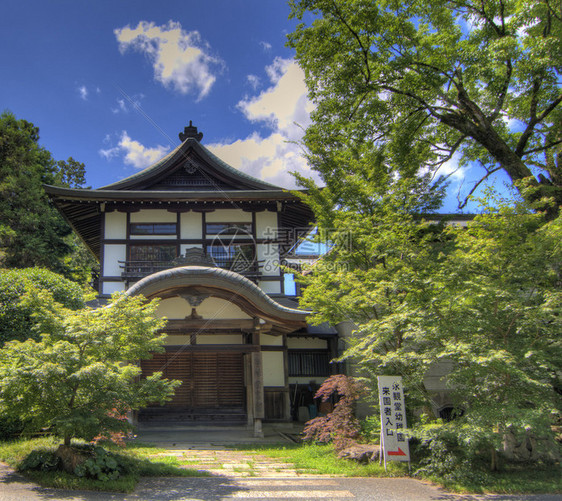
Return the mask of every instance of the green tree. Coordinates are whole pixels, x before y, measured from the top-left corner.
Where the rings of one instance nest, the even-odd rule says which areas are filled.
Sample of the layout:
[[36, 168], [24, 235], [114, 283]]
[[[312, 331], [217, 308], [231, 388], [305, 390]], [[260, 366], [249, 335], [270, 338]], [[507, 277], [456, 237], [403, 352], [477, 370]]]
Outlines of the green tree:
[[[11, 268], [44, 267], [68, 276], [77, 275], [84, 276], [77, 269], [91, 267], [91, 263], [78, 258], [82, 244], [73, 240], [70, 228], [57, 211], [50, 203], [43, 189], [42, 184], [53, 184], [70, 187], [77, 187], [84, 183], [84, 165], [70, 158], [66, 161], [55, 162], [48, 151], [39, 145], [39, 129], [25, 120], [18, 120], [10, 112], [4, 112], [0, 117], [0, 265]], [[74, 253], [76, 257], [65, 263], [65, 258]]]
[[155, 316], [157, 301], [147, 302], [141, 297], [114, 296], [108, 308], [70, 310], [55, 301], [50, 293], [38, 290], [26, 294], [22, 300], [36, 311], [37, 328], [41, 340], [9, 341], [0, 352], [0, 415], [22, 419], [34, 431], [47, 428], [54, 434], [64, 439], [64, 445], [69, 446], [72, 438], [92, 439], [99, 434], [129, 430], [131, 425], [119, 417], [156, 401], [162, 403], [171, 397], [179, 382], [162, 379], [161, 372], [140, 380], [141, 369], [138, 365], [138, 359], [150, 358], [152, 352], [161, 351], [164, 336], [156, 333], [166, 322]]
[[47, 291], [52, 295], [54, 300], [70, 310], [78, 310], [85, 307], [84, 291], [78, 284], [46, 269], [34, 268], [26, 269], [0, 269], [0, 347], [6, 342], [12, 340], [24, 341], [29, 338], [39, 339], [38, 334], [35, 328], [38, 322], [37, 311], [29, 301], [21, 301], [21, 298], [33, 293]]
[[[297, 60], [305, 72], [309, 93], [317, 107], [312, 115], [313, 123], [306, 132], [304, 141], [310, 152], [310, 162], [325, 177], [338, 177], [347, 166], [331, 161], [342, 147], [353, 145], [386, 145], [385, 154], [393, 170], [403, 176], [414, 176], [423, 169], [433, 173], [446, 162], [458, 157], [461, 164], [483, 169], [481, 178], [470, 192], [497, 170], [503, 170], [518, 188], [527, 183], [536, 189], [524, 192], [528, 199], [551, 198], [556, 208], [562, 204], [562, 96], [560, 84], [562, 53], [562, 12], [560, 3], [547, 0], [434, 0], [430, 1], [366, 0], [291, 0], [292, 16], [303, 21], [289, 37], [289, 45], [296, 49]], [[555, 217], [556, 209], [550, 208], [551, 216]]]
[[424, 374], [432, 364], [442, 361], [453, 365], [448, 378], [451, 399], [456, 407], [465, 410], [463, 416], [447, 426], [456, 432], [465, 449], [484, 444], [494, 455], [508, 429], [519, 435], [530, 430], [537, 436], [548, 434], [552, 413], [562, 411], [559, 407], [562, 317], [562, 216], [545, 224], [545, 214], [534, 213], [521, 204], [512, 205], [496, 200], [465, 227], [436, 225], [404, 210], [401, 204], [392, 203], [391, 193], [383, 200], [376, 216], [370, 219], [352, 212], [335, 210], [337, 228], [353, 228], [352, 242], [358, 246], [335, 246], [311, 273], [300, 278], [306, 285], [302, 305], [314, 311], [314, 320], [336, 323], [350, 319], [358, 326], [344, 357], [351, 359], [372, 376], [383, 374], [404, 375], [410, 406], [430, 405], [432, 397], [422, 384]]

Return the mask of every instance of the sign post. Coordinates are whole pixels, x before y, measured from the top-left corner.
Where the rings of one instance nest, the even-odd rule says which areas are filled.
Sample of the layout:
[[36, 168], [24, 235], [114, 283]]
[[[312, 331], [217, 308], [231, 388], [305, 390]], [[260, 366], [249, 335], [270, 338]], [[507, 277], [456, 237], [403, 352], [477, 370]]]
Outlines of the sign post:
[[403, 387], [401, 376], [377, 376], [378, 384], [381, 425], [381, 444], [383, 451], [385, 470], [387, 461], [406, 461], [410, 462], [410, 454], [408, 441], [403, 429], [407, 428]]

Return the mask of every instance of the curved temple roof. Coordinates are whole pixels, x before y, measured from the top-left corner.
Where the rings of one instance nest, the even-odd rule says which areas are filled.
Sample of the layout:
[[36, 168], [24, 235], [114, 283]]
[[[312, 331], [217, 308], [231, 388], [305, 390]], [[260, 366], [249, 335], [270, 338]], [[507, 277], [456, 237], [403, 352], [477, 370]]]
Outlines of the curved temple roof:
[[158, 272], [144, 278], [131, 287], [126, 291], [127, 295], [142, 294], [148, 298], [159, 297], [163, 299], [189, 293], [205, 294], [227, 300], [237, 305], [252, 316], [261, 318], [279, 326], [291, 326], [295, 329], [306, 326], [306, 319], [308, 312], [282, 306], [261, 290], [256, 284], [239, 274], [232, 271], [215, 267], [197, 266], [185, 266]]

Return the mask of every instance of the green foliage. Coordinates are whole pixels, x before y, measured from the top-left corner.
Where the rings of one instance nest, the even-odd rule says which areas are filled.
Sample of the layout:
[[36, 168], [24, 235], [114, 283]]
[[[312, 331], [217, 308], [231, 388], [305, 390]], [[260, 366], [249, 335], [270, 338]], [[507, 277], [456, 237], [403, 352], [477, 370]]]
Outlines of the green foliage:
[[92, 446], [88, 451], [90, 457], [76, 467], [74, 473], [79, 477], [85, 477], [102, 481], [115, 480], [121, 476], [132, 472], [132, 464], [123, 457], [109, 452], [103, 448], [98, 446]]
[[[156, 451], [152, 448], [140, 448], [131, 442], [126, 449], [115, 450], [115, 446], [108, 444], [104, 449], [106, 456], [112, 457], [119, 466], [120, 475], [118, 479], [102, 481], [85, 476], [79, 477], [61, 470], [62, 466], [59, 462], [56, 452], [58, 445], [56, 438], [49, 436], [44, 437], [6, 442], [0, 442], [0, 460], [24, 473], [27, 478], [43, 486], [73, 490], [85, 490], [129, 492], [133, 491], [140, 477], [156, 477], [173, 476], [177, 477], [198, 476], [208, 476], [208, 473], [195, 470], [177, 467], [177, 457], [175, 463], [165, 463], [152, 457]], [[91, 444], [73, 444], [72, 448], [87, 453], [93, 450]], [[24, 463], [30, 463], [33, 458], [36, 463], [35, 469], [29, 469]], [[57, 461], [57, 470], [50, 469], [47, 465]], [[44, 463], [46, 468], [40, 468]]]
[[79, 285], [53, 272], [38, 268], [19, 269], [8, 270], [0, 268], [0, 346], [11, 340], [23, 341], [28, 338], [39, 339], [39, 334], [36, 330], [37, 320], [35, 316], [37, 311], [29, 301], [21, 301], [22, 298], [29, 295], [38, 294], [43, 291], [50, 293], [54, 301], [72, 310], [77, 310], [85, 306], [84, 292]]
[[368, 416], [362, 420], [360, 422], [361, 429], [360, 433], [362, 438], [368, 443], [379, 443], [380, 439], [381, 425], [380, 416], [378, 413], [373, 415]]
[[13, 417], [7, 418], [5, 417], [0, 419], [0, 441], [5, 440], [11, 440], [17, 438], [24, 431], [25, 425], [21, 419]]
[[546, 223], [544, 214], [531, 212], [522, 202], [514, 205], [496, 200], [482, 207], [482, 213], [464, 227], [435, 225], [392, 205], [382, 206], [370, 217], [336, 208], [329, 215], [337, 228], [352, 229], [352, 246], [335, 246], [314, 270], [300, 279], [305, 285], [302, 305], [314, 311], [313, 320], [336, 323], [351, 319], [357, 326], [344, 357], [357, 362], [368, 375], [398, 374], [403, 376], [410, 409], [431, 406], [432, 397], [423, 384], [424, 375], [434, 363], [445, 362], [453, 367], [447, 378], [452, 405], [466, 411], [452, 429], [465, 450], [467, 443], [486, 443], [487, 454], [501, 449], [505, 430], [530, 430], [539, 437], [550, 434], [552, 415], [560, 412], [558, 391], [561, 386], [559, 368], [562, 363], [562, 290], [562, 216]]
[[[18, 120], [10, 112], [5, 112], [0, 115], [0, 266], [11, 268], [42, 267], [70, 276], [76, 273], [77, 262], [71, 268], [65, 258], [76, 252], [76, 247], [83, 245], [73, 241], [70, 228], [46, 197], [42, 184], [50, 184], [71, 187], [81, 186], [84, 182], [84, 165], [70, 158], [66, 161], [55, 162], [48, 151], [39, 145], [39, 129], [25, 120]], [[92, 264], [85, 260], [79, 267], [86, 268]], [[74, 260], [79, 260], [79, 252]]]
[[329, 172], [343, 184], [358, 171], [351, 161], [336, 162], [358, 151], [360, 157], [381, 146], [393, 171], [404, 177], [412, 177], [421, 171], [436, 172], [441, 165], [459, 157], [461, 167], [481, 168], [482, 180], [500, 168], [515, 182], [528, 178], [537, 189], [533, 198], [555, 198], [555, 210], [562, 202], [562, 116], [560, 78], [562, 55], [562, 13], [560, 4], [543, 0], [468, 1], [430, 0], [416, 1], [376, 0], [291, 0], [292, 16], [303, 21], [289, 37], [289, 45], [296, 49], [296, 58], [304, 70], [310, 96], [316, 105], [305, 139], [312, 165], [322, 174]]
[[30, 430], [49, 428], [52, 433], [65, 439], [66, 446], [74, 436], [91, 441], [96, 435], [129, 430], [131, 425], [119, 416], [153, 402], [163, 402], [170, 398], [179, 382], [162, 379], [161, 372], [139, 380], [141, 370], [137, 363], [139, 359], [150, 358], [152, 352], [161, 351], [164, 336], [155, 333], [164, 326], [164, 321], [155, 316], [156, 301], [146, 303], [142, 297], [114, 296], [109, 307], [73, 311], [56, 302], [47, 291], [23, 295], [22, 302], [34, 310], [40, 340], [9, 341], [0, 352], [0, 415], [18, 417], [26, 421]]
[[62, 462], [55, 452], [49, 449], [35, 449], [28, 454], [18, 466], [18, 470], [23, 472], [28, 471], [56, 471], [62, 469]]

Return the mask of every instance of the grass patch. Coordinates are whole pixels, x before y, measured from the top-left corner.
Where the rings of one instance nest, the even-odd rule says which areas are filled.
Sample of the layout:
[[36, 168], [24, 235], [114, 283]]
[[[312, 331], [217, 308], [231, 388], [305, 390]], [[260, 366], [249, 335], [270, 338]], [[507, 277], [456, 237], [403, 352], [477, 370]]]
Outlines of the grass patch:
[[513, 464], [505, 466], [503, 470], [497, 472], [481, 471], [473, 471], [469, 477], [454, 481], [444, 478], [430, 476], [425, 478], [441, 485], [448, 490], [460, 493], [473, 493], [482, 494], [487, 493], [510, 494], [530, 494], [549, 493], [554, 494], [562, 492], [562, 471], [559, 465], [548, 466], [544, 465]]
[[[164, 449], [156, 448], [146, 444], [131, 444], [124, 448], [117, 447], [113, 444], [104, 444], [104, 448], [129, 465], [132, 472], [121, 476], [117, 479], [104, 481], [80, 477], [61, 471], [29, 471], [21, 472], [25, 477], [45, 487], [80, 490], [127, 492], [133, 491], [140, 477], [157, 477], [176, 476], [180, 477], [209, 476], [208, 472], [201, 472], [193, 469], [181, 468], [181, 462], [179, 458], [172, 456], [165, 456], [151, 457], [155, 454], [166, 451]], [[54, 451], [60, 445], [60, 441], [52, 437], [43, 437], [39, 438], [27, 439], [8, 442], [0, 442], [0, 460], [18, 470], [22, 461], [34, 450]]]
[[336, 476], [355, 477], [400, 477], [408, 474], [407, 464], [394, 462], [387, 465], [387, 472], [377, 461], [366, 465], [338, 458], [330, 445], [310, 444], [281, 444], [253, 445], [234, 445], [233, 449], [246, 451], [250, 454], [262, 454], [268, 457], [282, 459], [292, 464], [299, 473], [323, 474]]
[[[562, 472], [560, 464], [548, 466], [522, 464], [505, 465], [503, 471], [491, 472], [474, 468], [469, 477], [454, 481], [434, 476], [417, 476], [419, 478], [439, 484], [451, 491], [463, 493], [496, 493], [503, 494], [558, 493], [562, 492]], [[235, 449], [245, 451], [249, 454], [261, 454], [273, 458], [279, 458], [293, 464], [298, 472], [350, 477], [397, 477], [408, 476], [408, 463], [390, 462], [387, 466], [387, 471], [377, 462], [364, 465], [348, 460], [338, 459], [330, 445], [306, 444], [286, 444], [258, 446], [251, 444], [231, 447]], [[412, 472], [416, 471], [420, 466], [412, 462]]]

